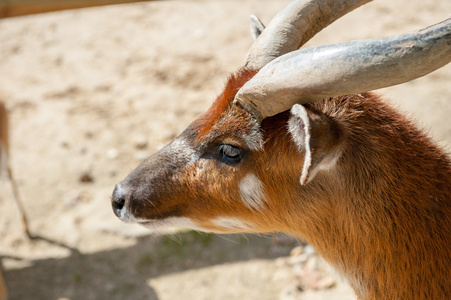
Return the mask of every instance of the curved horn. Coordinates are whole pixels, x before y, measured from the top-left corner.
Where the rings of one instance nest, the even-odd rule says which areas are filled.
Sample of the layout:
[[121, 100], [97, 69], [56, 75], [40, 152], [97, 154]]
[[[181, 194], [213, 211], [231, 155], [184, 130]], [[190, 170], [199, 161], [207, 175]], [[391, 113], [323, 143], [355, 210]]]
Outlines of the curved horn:
[[329, 97], [369, 91], [406, 82], [425, 75], [451, 62], [451, 17], [445, 21], [416, 32], [393, 37], [354, 41], [303, 49], [286, 54], [274, 60], [261, 69], [257, 74], [238, 91], [235, 101], [252, 113], [260, 120], [291, 108], [296, 103], [305, 103]]
[[258, 38], [251, 47], [246, 56], [245, 62], [245, 66], [254, 69], [260, 69], [275, 58], [287, 53], [298, 49], [309, 40], [317, 33], [330, 24], [345, 14], [372, 0], [295, 0], [277, 14]]

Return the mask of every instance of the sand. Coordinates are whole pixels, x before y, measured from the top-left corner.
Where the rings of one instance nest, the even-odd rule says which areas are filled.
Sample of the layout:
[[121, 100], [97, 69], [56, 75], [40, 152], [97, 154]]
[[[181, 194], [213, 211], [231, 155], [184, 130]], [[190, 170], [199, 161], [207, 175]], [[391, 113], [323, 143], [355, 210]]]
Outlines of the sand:
[[[331, 289], [301, 289], [295, 265], [290, 262], [290, 251], [298, 243], [285, 239], [279, 242], [272, 237], [245, 235], [221, 236], [184, 232], [169, 236], [161, 236], [136, 226], [123, 224], [112, 213], [109, 197], [115, 185], [145, 158], [169, 142], [207, 108], [221, 90], [228, 74], [240, 66], [252, 41], [248, 27], [249, 14], [257, 14], [266, 24], [288, 1], [222, 0], [198, 1], [160, 1], [68, 11], [0, 20], [0, 96], [5, 102], [10, 113], [11, 133], [11, 163], [30, 222], [31, 230], [40, 239], [30, 240], [24, 236], [9, 184], [4, 179], [0, 184], [0, 253], [12, 299], [282, 299], [355, 299], [349, 286], [340, 280]], [[379, 0], [355, 11], [323, 31], [308, 44], [313, 45], [393, 35], [416, 30], [447, 18], [451, 11], [451, 1], [400, 1]], [[451, 67], [448, 66], [421, 79], [380, 91], [388, 100], [408, 114], [440, 144], [449, 151], [451, 144], [451, 83]]]

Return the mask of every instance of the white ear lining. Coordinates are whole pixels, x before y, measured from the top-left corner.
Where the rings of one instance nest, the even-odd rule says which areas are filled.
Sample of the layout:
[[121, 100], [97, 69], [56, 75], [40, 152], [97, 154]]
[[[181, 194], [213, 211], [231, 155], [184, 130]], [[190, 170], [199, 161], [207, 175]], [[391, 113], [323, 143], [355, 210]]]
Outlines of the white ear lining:
[[[310, 144], [311, 131], [310, 122], [306, 109], [301, 105], [295, 104], [291, 109], [291, 114], [297, 118], [290, 118], [289, 121], [288, 128], [297, 146], [299, 151], [305, 150], [304, 163], [301, 174], [300, 181], [301, 185], [305, 185], [307, 183], [312, 162], [312, 156]], [[298, 123], [296, 119], [299, 119]], [[299, 129], [301, 126], [302, 130]]]
[[250, 30], [254, 41], [258, 38], [265, 28], [265, 27], [261, 21], [255, 15], [251, 15], [250, 18]]

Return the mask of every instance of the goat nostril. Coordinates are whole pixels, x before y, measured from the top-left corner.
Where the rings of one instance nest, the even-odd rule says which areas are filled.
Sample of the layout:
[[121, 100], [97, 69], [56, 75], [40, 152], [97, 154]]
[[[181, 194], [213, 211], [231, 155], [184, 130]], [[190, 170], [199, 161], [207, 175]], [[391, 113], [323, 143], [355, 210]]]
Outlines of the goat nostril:
[[112, 196], [112, 206], [114, 213], [117, 217], [120, 217], [121, 213], [121, 211], [125, 205], [126, 201], [125, 197], [121, 188], [118, 184], [115, 188], [115, 189]]
[[119, 215], [121, 211], [125, 204], [125, 199], [123, 198], [113, 198], [113, 202], [112, 203], [113, 209], [116, 215]]

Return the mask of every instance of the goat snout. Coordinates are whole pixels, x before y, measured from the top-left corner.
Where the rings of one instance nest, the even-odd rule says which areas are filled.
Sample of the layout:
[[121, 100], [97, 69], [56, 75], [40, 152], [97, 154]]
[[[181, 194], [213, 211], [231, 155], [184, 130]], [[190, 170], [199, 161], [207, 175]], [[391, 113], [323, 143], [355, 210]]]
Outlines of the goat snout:
[[112, 206], [114, 214], [119, 218], [123, 217], [126, 203], [127, 201], [127, 193], [128, 195], [127, 189], [123, 187], [124, 186], [121, 183], [117, 184], [113, 192], [111, 202], [112, 200]]

